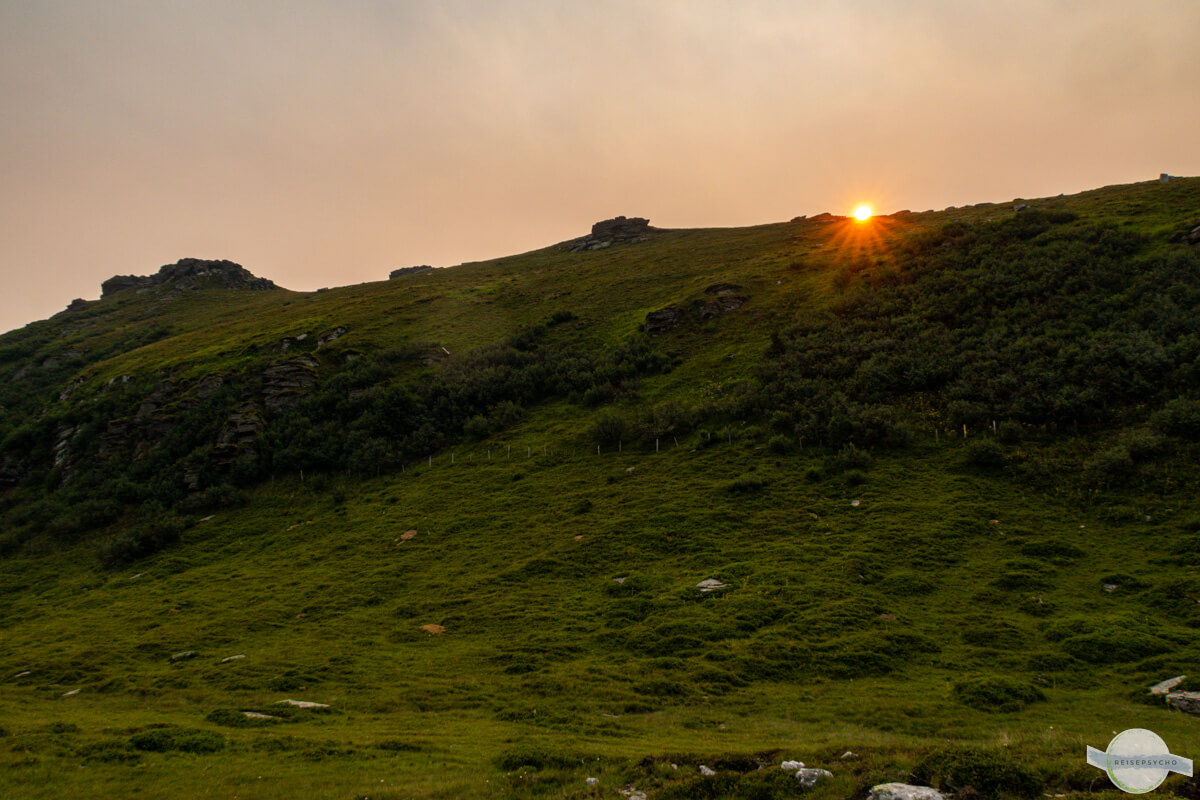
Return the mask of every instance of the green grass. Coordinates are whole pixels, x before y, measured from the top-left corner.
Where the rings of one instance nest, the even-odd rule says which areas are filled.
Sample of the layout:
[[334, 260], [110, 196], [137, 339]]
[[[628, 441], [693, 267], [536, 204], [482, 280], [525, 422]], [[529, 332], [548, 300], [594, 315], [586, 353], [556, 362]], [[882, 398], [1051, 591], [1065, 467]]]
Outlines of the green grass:
[[[621, 346], [650, 310], [697, 301], [712, 283], [738, 283], [750, 299], [744, 307], [655, 340], [676, 367], [638, 380], [635, 392], [596, 408], [556, 398], [530, 408], [516, 425], [378, 477], [281, 475], [251, 490], [244, 503], [192, 515], [179, 543], [118, 570], [99, 565], [95, 535], [71, 543], [42, 535], [0, 562], [0, 797], [606, 798], [632, 784], [657, 797], [788, 797], [798, 792], [777, 768], [785, 757], [833, 771], [808, 797], [857, 797], [878, 782], [921, 780], [1011, 798], [1102, 789], [1102, 774], [1083, 763], [1084, 744], [1103, 748], [1116, 730], [1141, 726], [1159, 733], [1176, 753], [1196, 758], [1196, 721], [1143, 696], [1148, 685], [1177, 674], [1200, 675], [1197, 470], [1186, 447], [1141, 465], [1148, 477], [1081, 493], [1074, 482], [1083, 464], [1122, 435], [1116, 432], [971, 438], [920, 431], [905, 449], [818, 449], [762, 420], [704, 419], [705, 430], [600, 446], [588, 433], [599, 418], [615, 412], [631, 422], [655, 407], [719, 408], [755, 377], [774, 330], [863, 288], [838, 282], [847, 261], [828, 228], [783, 223], [746, 229], [670, 231], [646, 243], [572, 255], [554, 248], [422, 275], [311, 294], [202, 290], [172, 302], [120, 295], [0, 339], [0, 377], [29, 396], [5, 402], [69, 411], [78, 400], [47, 400], [78, 375], [78, 398], [94, 397], [113, 376], [130, 375], [141, 397], [168, 373], [180, 384], [272, 361], [280, 338], [346, 326], [349, 333], [321, 351], [323, 380], [347, 354], [436, 344], [456, 357], [569, 309], [577, 318], [552, 327], [554, 342], [595, 354]], [[1200, 179], [1108, 188], [1035, 205], [1094, 215], [1164, 241], [1196, 212]], [[957, 219], [972, 222], [1013, 213], [1009, 204], [909, 216], [886, 234], [892, 244]], [[79, 361], [15, 381], [22, 366], [76, 349]], [[706, 596], [695, 586], [711, 577], [727, 586]], [[286, 699], [328, 703], [329, 709], [295, 709]]]

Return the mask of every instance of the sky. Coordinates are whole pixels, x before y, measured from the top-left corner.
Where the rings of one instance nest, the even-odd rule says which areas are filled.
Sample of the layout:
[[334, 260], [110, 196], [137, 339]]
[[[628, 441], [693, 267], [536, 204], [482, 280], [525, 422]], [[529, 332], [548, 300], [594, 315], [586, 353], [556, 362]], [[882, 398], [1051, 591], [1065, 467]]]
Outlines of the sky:
[[0, 5], [0, 332], [52, 315], [77, 297], [97, 298], [101, 281], [115, 274], [148, 274], [183, 257], [230, 259], [293, 290], [384, 280], [391, 269], [418, 264], [444, 266], [523, 252], [586, 234], [592, 222], [620, 214], [647, 217], [661, 228], [756, 225], [871, 203], [880, 213], [1054, 195], [1171, 174], [1200, 176], [1200, 3], [1195, 0], [587, 0], [5, 0]]

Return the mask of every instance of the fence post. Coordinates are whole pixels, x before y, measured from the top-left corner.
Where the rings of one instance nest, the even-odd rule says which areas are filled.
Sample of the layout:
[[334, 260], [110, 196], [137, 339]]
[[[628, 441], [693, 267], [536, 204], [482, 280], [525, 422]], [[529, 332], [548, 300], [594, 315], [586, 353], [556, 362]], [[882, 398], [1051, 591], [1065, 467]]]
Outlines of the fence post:
[[656, 438], [656, 453], [659, 452], [659, 440], [660, 439]]

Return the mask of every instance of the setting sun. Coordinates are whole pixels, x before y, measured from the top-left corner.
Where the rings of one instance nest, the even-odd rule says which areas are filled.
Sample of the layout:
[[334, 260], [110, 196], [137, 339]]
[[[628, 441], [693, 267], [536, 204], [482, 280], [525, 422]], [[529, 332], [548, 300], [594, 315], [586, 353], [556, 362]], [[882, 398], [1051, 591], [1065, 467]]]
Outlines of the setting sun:
[[867, 221], [872, 215], [872, 210], [870, 206], [864, 205], [859, 205], [854, 212], [854, 217], [860, 221]]

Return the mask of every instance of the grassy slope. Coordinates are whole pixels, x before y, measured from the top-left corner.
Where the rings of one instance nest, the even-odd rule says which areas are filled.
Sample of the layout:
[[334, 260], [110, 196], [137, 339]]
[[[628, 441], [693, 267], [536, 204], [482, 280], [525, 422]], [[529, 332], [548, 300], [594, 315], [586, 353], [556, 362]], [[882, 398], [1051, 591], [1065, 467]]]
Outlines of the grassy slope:
[[[1163, 559], [1196, 504], [1187, 496], [1128, 498], [1148, 520], [1114, 523], [1004, 479], [964, 472], [957, 442], [926, 443], [877, 461], [863, 486], [850, 486], [836, 473], [805, 477], [827, 454], [810, 451], [772, 456], [755, 441], [596, 456], [582, 435], [593, 412], [560, 402], [536, 409], [518, 429], [402, 474], [338, 485], [346, 499], [288, 478], [263, 487], [246, 508], [222, 512], [188, 531], [184, 544], [119, 574], [97, 570], [91, 546], [0, 562], [0, 788], [19, 796], [266, 797], [586, 795], [583, 776], [599, 775], [606, 793], [629, 780], [652, 788], [659, 777], [639, 759], [670, 754], [688, 776], [703, 758], [773, 749], [836, 772], [816, 794], [845, 797], [863, 782], [904, 778], [921, 754], [953, 740], [1028, 756], [1060, 791], [1092, 780], [1080, 757], [1084, 742], [1102, 747], [1115, 729], [1147, 726], [1187, 756], [1200, 744], [1194, 721], [1130, 698], [1147, 683], [1200, 666], [1193, 635], [1147, 602], [1158, 583], [1198, 572]], [[743, 229], [669, 232], [649, 243], [575, 255], [551, 249], [421, 276], [312, 294], [199, 292], [138, 322], [145, 309], [132, 299], [107, 300], [89, 310], [96, 326], [54, 338], [69, 321], [59, 317], [5, 338], [42, 336], [41, 354], [92, 348], [141, 324], [169, 324], [172, 336], [89, 367], [94, 381], [179, 364], [185, 376], [235, 366], [253, 344], [266, 349], [284, 336], [348, 325], [339, 349], [430, 341], [458, 354], [565, 307], [581, 318], [558, 334], [595, 349], [622, 341], [650, 310], [698, 298], [713, 282], [736, 282], [752, 296], [744, 308], [666, 339], [683, 363], [641, 387], [644, 402], [697, 402], [747, 375], [774, 329], [799, 309], [838, 298], [837, 271], [850, 259], [868, 257], [886, 269], [886, 246], [859, 253], [830, 226], [779, 224]], [[1197, 209], [1200, 180], [1107, 189], [1037, 204], [1108, 217], [1156, 236], [1175, 229], [1182, 209]], [[1152, 626], [1176, 646], [1133, 662], [1095, 667], [1065, 658], [1055, 629], [1083, 618]], [[1038, 685], [1048, 699], [1013, 713], [991, 714], [956, 702], [951, 687], [973, 675], [1010, 675]], [[263, 709], [288, 696], [331, 703], [336, 713], [299, 715], [295, 723], [235, 729], [205, 720], [213, 710]], [[130, 751], [129, 738], [160, 724], [217, 732], [229, 741], [219, 754]], [[505, 772], [495, 759], [536, 745], [562, 757], [601, 757], [601, 762]], [[957, 218], [980, 219], [1012, 212], [997, 206], [914, 215], [885, 229], [885, 239]], [[1104, 593], [1100, 575], [1133, 575], [1150, 588]], [[731, 494], [727, 485], [748, 472], [767, 482], [760, 493]], [[700, 598], [692, 586], [710, 576], [730, 584], [722, 595]], [[1045, 540], [1077, 547], [1083, 555], [1055, 556], [1028, 546]], [[172, 665], [167, 657], [184, 649], [200, 655]], [[848, 748], [864, 757], [843, 764], [835, 757]], [[441, 636], [419, 630], [430, 622], [446, 626]]]

